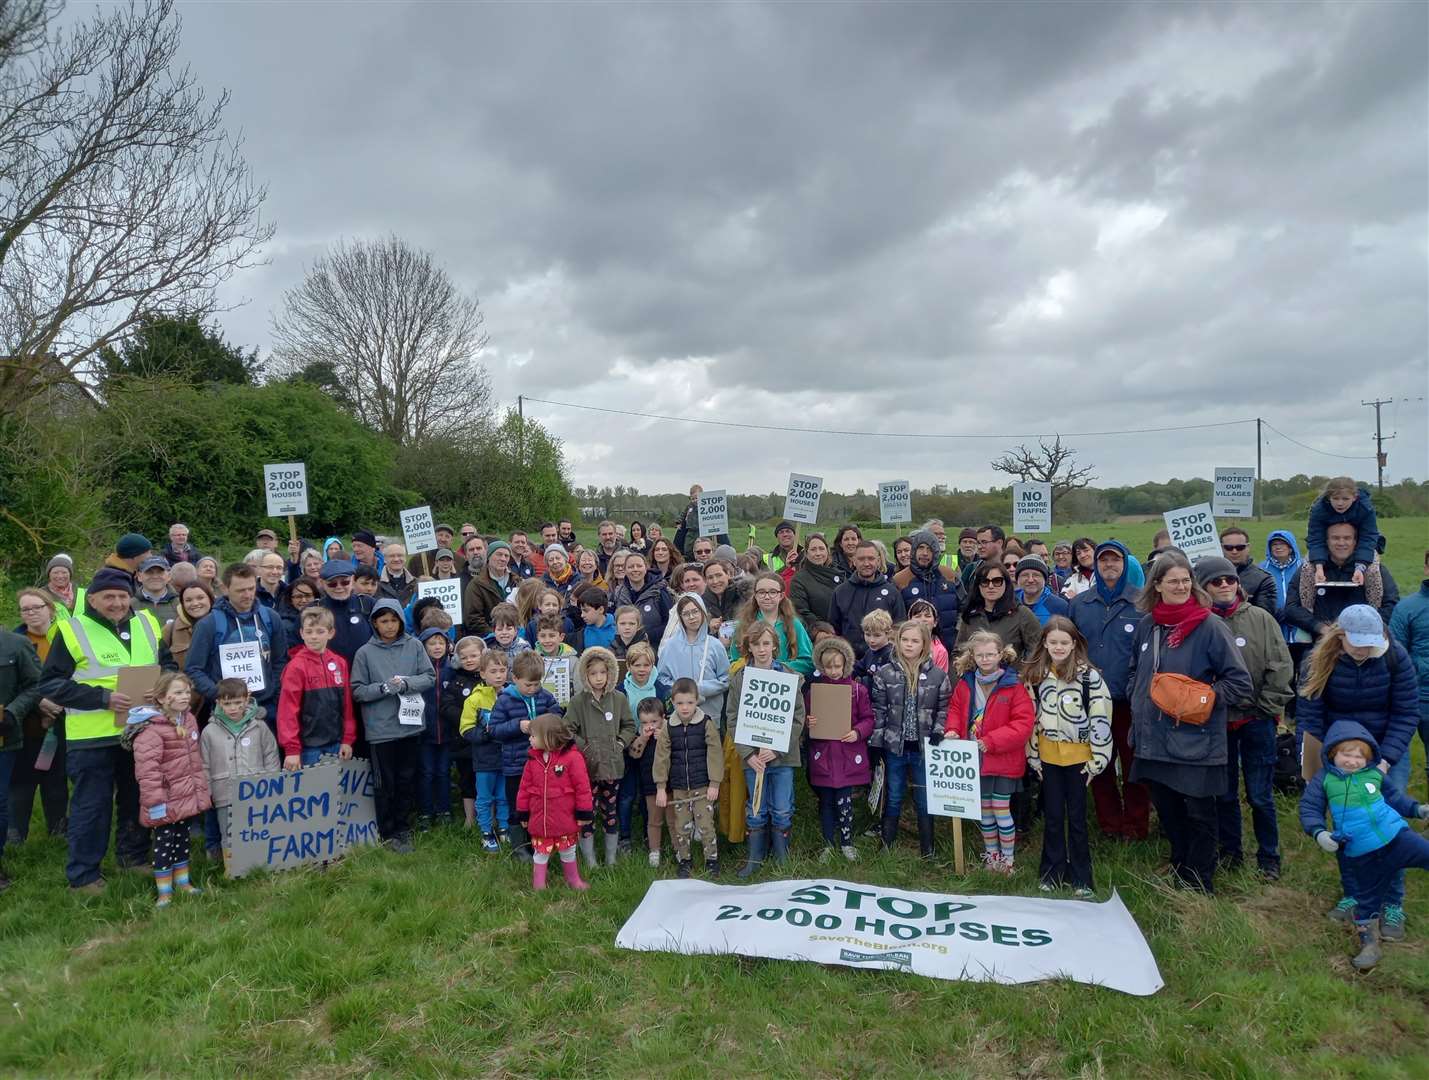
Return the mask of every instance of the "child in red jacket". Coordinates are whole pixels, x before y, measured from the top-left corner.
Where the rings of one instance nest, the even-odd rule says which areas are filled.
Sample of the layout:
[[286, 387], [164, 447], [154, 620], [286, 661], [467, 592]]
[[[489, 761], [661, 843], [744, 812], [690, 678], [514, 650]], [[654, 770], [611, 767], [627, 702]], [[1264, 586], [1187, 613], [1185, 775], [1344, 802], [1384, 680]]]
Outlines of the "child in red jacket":
[[981, 809], [986, 868], [996, 873], [1013, 874], [1016, 832], [1010, 804], [1012, 795], [1021, 789], [1026, 766], [1025, 748], [1034, 727], [1037, 712], [1016, 668], [1016, 650], [1004, 646], [999, 636], [986, 630], [971, 634], [955, 663], [956, 682], [947, 717], [945, 736], [976, 739], [981, 753]]
[[552, 851], [558, 852], [565, 880], [575, 890], [585, 890], [590, 886], [580, 877], [576, 861], [576, 845], [582, 823], [589, 826], [593, 819], [592, 790], [583, 754], [574, 746], [571, 734], [563, 717], [546, 713], [531, 720], [529, 736], [531, 747], [520, 782], [516, 802], [517, 817], [529, 833], [533, 846], [533, 890], [545, 889], [549, 857]]

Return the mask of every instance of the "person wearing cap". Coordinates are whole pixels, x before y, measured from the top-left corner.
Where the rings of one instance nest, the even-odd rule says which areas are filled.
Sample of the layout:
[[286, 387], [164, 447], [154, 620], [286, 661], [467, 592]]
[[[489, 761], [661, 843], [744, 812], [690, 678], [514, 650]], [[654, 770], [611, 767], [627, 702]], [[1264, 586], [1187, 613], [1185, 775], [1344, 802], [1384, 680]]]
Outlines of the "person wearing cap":
[[1255, 563], [1251, 553], [1248, 533], [1241, 526], [1232, 526], [1222, 531], [1219, 537], [1223, 555], [1235, 566], [1248, 602], [1275, 615], [1279, 606], [1276, 583], [1269, 573]]
[[[383, 549], [384, 567], [379, 577], [380, 586], [378, 592], [397, 600], [404, 607], [408, 604], [416, 593], [417, 585], [416, 579], [407, 570], [407, 553], [404, 545], [391, 541]], [[440, 543], [439, 531], [439, 547], [445, 546]]]
[[129, 574], [131, 582], [131, 591], [136, 594], [138, 590], [137, 574], [140, 565], [153, 551], [151, 542], [141, 534], [133, 533], [126, 533], [117, 540], [114, 551], [104, 559], [104, 567], [116, 569]]
[[261, 672], [248, 683], [252, 699], [263, 708], [270, 729], [276, 731], [277, 708], [282, 670], [288, 659], [287, 631], [280, 616], [271, 608], [258, 602], [258, 573], [246, 564], [234, 564], [226, 568], [223, 575], [225, 594], [215, 601], [212, 610], [195, 624], [190, 647], [185, 660], [185, 672], [193, 685], [196, 696], [211, 704], [215, 702], [218, 682], [224, 678], [245, 676], [230, 673], [229, 667], [236, 662], [225, 655], [225, 648], [258, 642]]
[[1045, 561], [1037, 555], [1027, 554], [1018, 561], [1016, 571], [1016, 598], [1033, 612], [1043, 627], [1053, 615], [1066, 615], [1070, 612], [1068, 602], [1049, 587], [1050, 571]]
[[357, 566], [365, 565], [373, 567], [379, 574], [383, 568], [383, 560], [378, 548], [378, 540], [375, 534], [368, 530], [358, 530], [352, 534], [351, 546], [353, 555], [353, 563]]
[[977, 558], [978, 545], [976, 528], [966, 527], [960, 530], [956, 548], [944, 551], [939, 564], [955, 569], [961, 578], [962, 571]]
[[803, 548], [798, 544], [796, 526], [788, 520], [781, 520], [775, 527], [776, 548], [765, 554], [762, 561], [774, 572], [784, 577], [786, 586], [794, 573], [803, 554]]
[[1294, 672], [1289, 652], [1274, 615], [1248, 602], [1243, 583], [1232, 560], [1218, 557], [1203, 557], [1194, 568], [1195, 581], [1209, 594], [1213, 614], [1225, 622], [1251, 679], [1252, 695], [1244, 702], [1230, 702], [1227, 717], [1227, 790], [1217, 800], [1219, 863], [1223, 869], [1238, 869], [1243, 861], [1242, 830], [1239, 788], [1242, 775], [1257, 843], [1256, 862], [1261, 875], [1272, 882], [1280, 878], [1279, 836], [1273, 793], [1277, 722], [1293, 695]]
[[323, 593], [317, 602], [334, 613], [335, 635], [329, 646], [351, 665], [358, 649], [371, 638], [370, 617], [374, 603], [372, 597], [359, 594], [355, 588], [355, 569], [352, 563], [345, 559], [326, 561], [320, 573]]
[[1367, 605], [1378, 610], [1383, 622], [1388, 623], [1400, 597], [1397, 585], [1385, 565], [1377, 560], [1364, 569], [1362, 583], [1356, 585], [1353, 580], [1356, 570], [1355, 551], [1359, 535], [1353, 524], [1341, 522], [1329, 526], [1326, 531], [1326, 541], [1329, 557], [1323, 567], [1325, 582], [1316, 583], [1316, 564], [1304, 562], [1287, 587], [1287, 601], [1281, 613], [1282, 620], [1317, 638], [1329, 632], [1345, 608], [1354, 605]]
[[907, 608], [920, 599], [934, 604], [937, 618], [937, 637], [951, 656], [955, 650], [957, 625], [962, 603], [962, 592], [956, 571], [940, 563], [941, 551], [936, 530], [924, 528], [913, 532], [909, 538], [912, 548], [912, 559], [908, 567], [893, 576], [892, 583], [900, 592]]
[[278, 537], [275, 531], [269, 528], [263, 528], [257, 532], [255, 540], [255, 548], [265, 551], [277, 551], [278, 545]]
[[170, 526], [168, 533], [168, 541], [161, 553], [172, 567], [181, 562], [196, 563], [201, 554], [195, 546], [189, 542], [190, 530], [185, 524], [177, 523]]
[[1133, 636], [1143, 615], [1138, 608], [1140, 589], [1132, 584], [1126, 571], [1130, 551], [1118, 541], [1110, 540], [1095, 547], [1093, 586], [1069, 600], [1069, 617], [1087, 642], [1089, 659], [1101, 673], [1112, 698], [1112, 728], [1114, 765], [1120, 765], [1120, 788], [1117, 767], [1107, 767], [1090, 782], [1098, 824], [1103, 834], [1117, 839], [1144, 840], [1148, 835], [1150, 811], [1149, 793], [1143, 785], [1130, 781], [1134, 753], [1130, 744], [1131, 710], [1129, 696]]
[[484, 565], [472, 577], [463, 594], [463, 625], [466, 633], [484, 637], [495, 630], [490, 621], [491, 611], [496, 605], [505, 601], [509, 593], [519, 582], [510, 571], [511, 547], [506, 541], [496, 540], [487, 547]]
[[170, 582], [170, 564], [162, 557], [151, 554], [140, 563], [138, 570], [138, 591], [135, 597], [135, 608], [149, 611], [154, 614], [161, 627], [175, 617], [178, 601], [177, 593], [172, 589]]
[[61, 624], [48, 652], [41, 677], [41, 695], [65, 709], [66, 771], [72, 785], [68, 831], [69, 853], [65, 873], [71, 888], [99, 894], [105, 885], [99, 868], [109, 845], [111, 822], [117, 816], [116, 854], [120, 868], [143, 868], [149, 861], [150, 835], [139, 823], [139, 792], [132, 757], [118, 745], [123, 718], [131, 707], [142, 704], [117, 689], [120, 669], [159, 664], [161, 628], [151, 612], [133, 609], [132, 575], [124, 568], [105, 566], [93, 577], [80, 610]]
[[433, 580], [447, 580], [458, 576], [455, 553], [450, 548], [438, 548], [434, 555], [433, 566]]
[[443, 523], [439, 523], [435, 526], [434, 531], [438, 548], [451, 548], [456, 535], [456, 531], [451, 525]]
[[[1380, 759], [1376, 764], [1400, 792], [1406, 790], [1410, 767], [1410, 745], [1418, 723], [1418, 686], [1414, 664], [1401, 643], [1387, 636], [1379, 611], [1368, 604], [1354, 604], [1344, 608], [1334, 624], [1329, 625], [1303, 663], [1299, 676], [1296, 721], [1298, 732], [1323, 743], [1326, 731], [1340, 721], [1360, 724], [1378, 744]], [[1386, 941], [1404, 940], [1403, 881], [1402, 872], [1389, 892], [1382, 920], [1382, 934]], [[1342, 911], [1354, 898], [1347, 893], [1331, 917], [1351, 917]], [[1329, 542], [1332, 560], [1336, 557], [1333, 533], [1340, 525], [1331, 525]]]

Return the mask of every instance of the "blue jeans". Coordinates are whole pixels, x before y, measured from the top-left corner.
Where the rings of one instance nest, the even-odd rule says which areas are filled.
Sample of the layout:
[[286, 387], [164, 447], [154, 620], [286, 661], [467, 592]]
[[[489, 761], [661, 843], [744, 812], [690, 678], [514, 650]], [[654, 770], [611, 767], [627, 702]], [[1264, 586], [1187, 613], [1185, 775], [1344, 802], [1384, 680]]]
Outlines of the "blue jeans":
[[19, 748], [15, 750], [0, 750], [0, 855], [3, 855], [8, 829], [10, 786], [15, 764], [19, 757]]
[[478, 825], [483, 834], [496, 833], [498, 825], [501, 831], [508, 830], [510, 809], [506, 799], [504, 777], [500, 771], [477, 771], [475, 775], [476, 789], [476, 799], [475, 806]]
[[1250, 805], [1253, 829], [1258, 844], [1257, 863], [1263, 869], [1279, 867], [1278, 827], [1273, 796], [1273, 780], [1276, 755], [1276, 734], [1274, 720], [1258, 718], [1227, 732], [1227, 792], [1217, 798], [1217, 811], [1220, 858], [1238, 862], [1242, 857], [1242, 823], [1240, 805], [1240, 775], [1244, 776], [1246, 801]]
[[423, 742], [420, 756], [418, 801], [420, 813], [428, 817], [449, 816], [451, 807], [451, 754], [449, 745]]
[[100, 865], [108, 849], [111, 825], [117, 812], [116, 856], [120, 867], [142, 865], [149, 860], [150, 834], [139, 822], [139, 787], [134, 775], [132, 756], [117, 745], [90, 748], [81, 742], [67, 746], [66, 771], [72, 783], [68, 835], [67, 879], [71, 887], [80, 887], [101, 879]]
[[906, 791], [911, 786], [916, 810], [919, 815], [927, 815], [924, 759], [920, 748], [909, 753], [900, 754], [885, 750], [886, 774], [886, 800], [884, 816], [896, 818], [900, 815]]
[[746, 806], [746, 824], [751, 829], [763, 829], [767, 824], [781, 830], [791, 827], [794, 810], [794, 768], [790, 766], [778, 766], [770, 765], [765, 768], [761, 807], [757, 815], [754, 811], [753, 804], [756, 776], [754, 770], [746, 766], [744, 770], [748, 792], [748, 800]]
[[1391, 904], [1402, 904], [1404, 869], [1409, 867], [1429, 870], [1429, 840], [1408, 828], [1399, 831], [1388, 844], [1376, 850], [1357, 857], [1348, 857], [1341, 860], [1342, 872], [1349, 875], [1346, 885], [1353, 883], [1355, 891], [1353, 895], [1357, 902], [1355, 919], [1362, 922], [1379, 917], [1384, 907]]
[[300, 763], [303, 768], [315, 764], [324, 756], [337, 756], [341, 747], [340, 741], [324, 746], [311, 747], [303, 746], [300, 751]]
[[620, 782], [617, 807], [619, 838], [624, 841], [630, 841], [634, 812], [637, 804], [642, 806], [640, 765], [638, 761], [627, 759], [625, 772]]

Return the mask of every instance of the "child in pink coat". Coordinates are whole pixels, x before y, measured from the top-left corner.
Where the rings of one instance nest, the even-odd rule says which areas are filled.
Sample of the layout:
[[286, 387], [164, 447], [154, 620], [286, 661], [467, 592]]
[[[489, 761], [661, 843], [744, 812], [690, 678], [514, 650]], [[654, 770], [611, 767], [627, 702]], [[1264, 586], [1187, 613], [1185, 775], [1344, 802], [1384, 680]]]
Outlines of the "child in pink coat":
[[850, 862], [858, 860], [858, 853], [853, 843], [853, 792], [855, 787], [870, 783], [872, 777], [868, 741], [873, 732], [875, 720], [870, 696], [866, 687], [853, 677], [854, 659], [851, 646], [841, 637], [822, 638], [813, 648], [813, 657], [818, 676], [808, 685], [830, 684], [851, 686], [850, 731], [837, 740], [818, 738], [818, 718], [806, 708], [806, 721], [810, 735], [807, 758], [810, 782], [818, 796], [821, 827], [826, 847], [821, 859], [827, 859], [833, 851], [836, 835], [841, 854]]

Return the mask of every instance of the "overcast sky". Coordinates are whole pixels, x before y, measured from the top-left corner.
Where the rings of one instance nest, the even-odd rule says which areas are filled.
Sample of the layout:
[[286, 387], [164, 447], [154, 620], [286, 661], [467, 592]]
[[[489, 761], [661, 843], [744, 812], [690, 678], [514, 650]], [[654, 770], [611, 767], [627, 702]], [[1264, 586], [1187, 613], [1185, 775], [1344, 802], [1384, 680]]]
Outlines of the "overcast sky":
[[[1429, 7], [1421, 3], [1279, 4], [381, 4], [184, 3], [185, 50], [206, 85], [226, 88], [278, 230], [265, 267], [242, 275], [227, 294], [248, 304], [222, 318], [229, 339], [268, 350], [270, 313], [323, 247], [340, 238], [395, 233], [429, 250], [483, 302], [495, 390], [622, 409], [804, 427], [949, 434], [1027, 433], [1177, 426], [1261, 415], [1289, 436], [1359, 462], [1313, 454], [1267, 431], [1265, 475], [1348, 471], [1372, 477], [1373, 412], [1360, 399], [1424, 397], [1429, 376], [1427, 200], [1429, 196]], [[846, 490], [892, 478], [985, 487], [1005, 439], [916, 440], [751, 432], [630, 419], [539, 405], [528, 409], [565, 442], [573, 480], [672, 491], [694, 480], [743, 492], [782, 489], [790, 466]], [[1217, 465], [1254, 465], [1254, 426], [1071, 440], [1108, 483], [1208, 474]], [[1386, 408], [1391, 477], [1427, 475], [1426, 403], [1417, 399]]]

